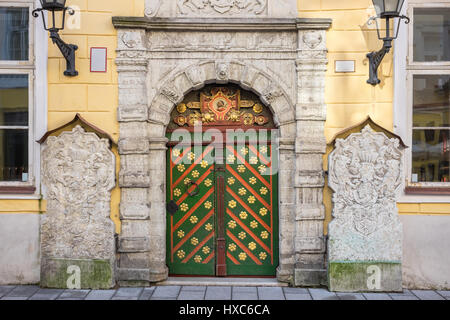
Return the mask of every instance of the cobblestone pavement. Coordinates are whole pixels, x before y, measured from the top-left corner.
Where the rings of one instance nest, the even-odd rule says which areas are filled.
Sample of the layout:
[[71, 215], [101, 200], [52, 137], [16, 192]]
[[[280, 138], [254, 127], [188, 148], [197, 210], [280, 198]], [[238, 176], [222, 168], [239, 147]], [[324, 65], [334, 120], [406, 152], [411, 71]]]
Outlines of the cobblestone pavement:
[[32, 285], [28, 286], [0, 286], [0, 300], [450, 300], [450, 291], [412, 290], [405, 290], [401, 293], [334, 293], [322, 288], [310, 289], [302, 288], [260, 287], [202, 286], [162, 286], [143, 288], [120, 288], [116, 290], [75, 290], [53, 289], [43, 289], [38, 286]]

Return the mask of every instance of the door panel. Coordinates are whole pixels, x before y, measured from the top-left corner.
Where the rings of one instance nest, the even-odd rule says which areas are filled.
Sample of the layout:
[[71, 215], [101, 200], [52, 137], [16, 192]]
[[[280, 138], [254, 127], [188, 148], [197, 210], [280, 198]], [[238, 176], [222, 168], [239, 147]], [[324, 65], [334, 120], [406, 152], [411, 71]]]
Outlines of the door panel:
[[168, 202], [172, 200], [176, 202], [179, 210], [171, 216], [168, 212], [167, 227], [167, 242], [168, 246], [167, 255], [167, 262], [171, 274], [200, 275], [215, 275], [215, 235], [216, 231], [215, 224], [215, 177], [213, 160], [214, 148], [210, 146], [206, 147], [197, 146], [181, 148], [169, 147], [167, 159], [169, 170], [167, 188], [167, 196]]
[[278, 210], [277, 191], [277, 174], [272, 175], [272, 152], [270, 146], [236, 145], [226, 147], [226, 184], [225, 201], [226, 213], [225, 217], [226, 239], [227, 275], [275, 275], [275, 270], [278, 264], [278, 233], [277, 216]]

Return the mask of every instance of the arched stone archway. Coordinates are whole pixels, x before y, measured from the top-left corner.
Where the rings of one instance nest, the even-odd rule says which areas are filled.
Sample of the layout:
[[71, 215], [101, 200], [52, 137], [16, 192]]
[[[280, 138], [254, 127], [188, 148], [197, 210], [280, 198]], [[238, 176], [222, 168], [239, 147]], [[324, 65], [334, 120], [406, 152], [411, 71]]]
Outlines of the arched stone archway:
[[[120, 124], [119, 150], [121, 166], [120, 175], [121, 199], [120, 210], [122, 225], [118, 248], [120, 255], [117, 274], [119, 283], [128, 284], [155, 282], [167, 279], [165, 256], [166, 214], [165, 179], [166, 127], [170, 120], [170, 112], [176, 104], [182, 101], [186, 93], [210, 83], [234, 83], [257, 94], [271, 109], [280, 132], [279, 210], [280, 250], [277, 278], [282, 281], [303, 285], [317, 285], [324, 275], [324, 255], [322, 187], [324, 183], [322, 164], [322, 156], [325, 151], [324, 125], [325, 119], [324, 88], [324, 76], [326, 68], [325, 30], [331, 25], [328, 20], [287, 20], [280, 25], [280, 21], [257, 23], [257, 31], [248, 32], [255, 27], [255, 22], [243, 20], [228, 24], [233, 31], [232, 38], [222, 25], [202, 21], [135, 19], [116, 18], [114, 22], [118, 30], [119, 39], [116, 62], [119, 74], [119, 102], [118, 117]], [[206, 49], [199, 44], [206, 39], [212, 41]], [[257, 41], [258, 46], [249, 46], [248, 41]], [[182, 28], [184, 32], [176, 32]]]

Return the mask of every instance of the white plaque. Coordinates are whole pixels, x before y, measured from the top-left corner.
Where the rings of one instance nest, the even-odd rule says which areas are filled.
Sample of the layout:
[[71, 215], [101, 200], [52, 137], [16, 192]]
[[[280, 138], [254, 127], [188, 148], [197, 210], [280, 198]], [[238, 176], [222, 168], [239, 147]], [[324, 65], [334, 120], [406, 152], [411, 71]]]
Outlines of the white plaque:
[[338, 73], [350, 73], [355, 72], [355, 61], [353, 60], [336, 60], [335, 63], [335, 72]]
[[107, 72], [107, 48], [101, 47], [92, 47], [91, 50], [91, 60], [90, 71], [93, 72]]

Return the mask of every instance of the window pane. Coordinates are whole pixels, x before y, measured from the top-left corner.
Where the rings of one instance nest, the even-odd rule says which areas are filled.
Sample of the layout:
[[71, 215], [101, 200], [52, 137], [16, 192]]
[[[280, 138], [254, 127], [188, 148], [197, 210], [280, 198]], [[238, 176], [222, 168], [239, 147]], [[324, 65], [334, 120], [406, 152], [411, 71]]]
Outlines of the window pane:
[[450, 75], [414, 75], [413, 118], [413, 127], [450, 127], [450, 88]]
[[450, 130], [430, 130], [414, 129], [413, 134], [412, 159], [412, 182], [449, 182], [450, 139]]
[[0, 181], [22, 181], [26, 182], [28, 179], [28, 130], [0, 130]]
[[28, 48], [29, 44], [29, 33], [28, 29], [29, 21], [29, 17], [28, 8], [6, 7], [0, 7], [0, 60], [28, 60], [29, 58]]
[[439, 61], [450, 61], [450, 8], [414, 8], [414, 61], [422, 62]]
[[0, 126], [28, 126], [28, 75], [22, 75], [0, 74]]

